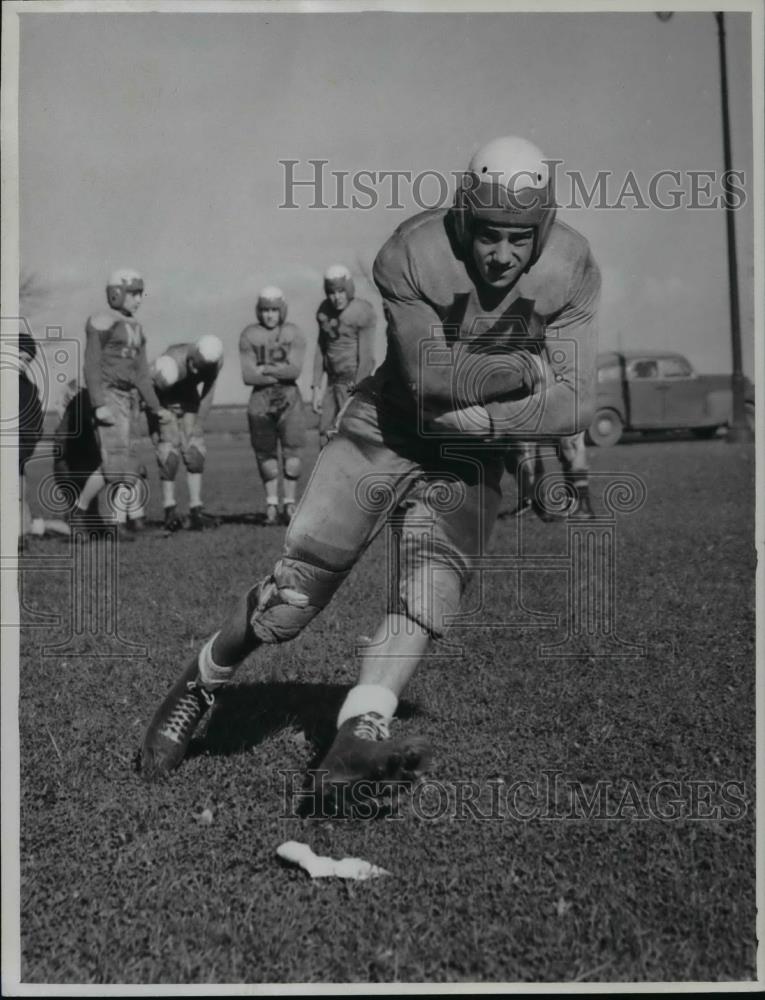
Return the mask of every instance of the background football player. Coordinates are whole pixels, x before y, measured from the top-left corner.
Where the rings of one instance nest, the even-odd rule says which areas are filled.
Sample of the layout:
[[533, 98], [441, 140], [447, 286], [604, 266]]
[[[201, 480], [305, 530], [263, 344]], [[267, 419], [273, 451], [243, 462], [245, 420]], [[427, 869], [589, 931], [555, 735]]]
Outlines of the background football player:
[[[131, 269], [118, 269], [108, 279], [106, 293], [109, 310], [93, 314], [87, 321], [84, 375], [101, 455], [101, 465], [87, 479], [69, 521], [73, 528], [81, 524], [90, 525], [85, 512], [107, 484], [124, 484], [122, 496], [113, 502], [118, 523], [124, 520], [139, 478], [132, 432], [134, 409], [134, 389], [138, 390], [148, 412], [162, 422], [170, 419], [170, 414], [162, 408], [153, 386], [146, 355], [146, 339], [141, 325], [134, 318], [142, 302], [145, 285], [140, 275]], [[126, 534], [120, 524], [119, 537], [132, 541], [132, 533]]]
[[303, 367], [306, 345], [303, 333], [296, 325], [286, 322], [287, 304], [282, 291], [278, 287], [270, 286], [261, 291], [256, 302], [257, 323], [247, 326], [241, 333], [239, 347], [243, 382], [252, 387], [248, 408], [248, 422], [251, 440], [266, 495], [266, 519], [268, 524], [277, 524], [279, 519], [279, 480], [280, 464], [283, 478], [283, 519], [288, 524], [294, 514], [297, 485], [301, 470], [301, 453], [305, 440], [305, 424], [303, 403], [297, 383]]
[[218, 336], [203, 335], [196, 343], [182, 343], [170, 346], [151, 366], [153, 381], [159, 402], [171, 415], [163, 424], [152, 413], [148, 414], [149, 433], [154, 444], [162, 490], [165, 530], [175, 531], [183, 526], [177, 512], [175, 481], [181, 461], [186, 468], [189, 499], [189, 526], [192, 531], [214, 526], [215, 521], [204, 513], [202, 497], [202, 482], [206, 453], [204, 425], [212, 406], [216, 381], [223, 365], [223, 345]]
[[563, 508], [554, 502], [548, 503], [544, 495], [539, 495], [540, 482], [545, 473], [545, 453], [550, 450], [542, 441], [513, 442], [507, 452], [505, 462], [507, 471], [516, 478], [518, 498], [516, 509], [510, 512], [511, 516], [520, 516], [532, 510], [545, 522], [568, 517], [591, 520], [594, 516], [589, 489], [589, 464], [584, 431], [577, 434], [561, 437], [552, 446], [562, 468], [566, 496]]
[[374, 339], [376, 319], [372, 304], [356, 297], [353, 279], [349, 270], [340, 263], [327, 269], [324, 279], [325, 298], [317, 310], [318, 336], [313, 368], [312, 408], [320, 417], [319, 430], [321, 447], [325, 445], [337, 418], [354, 387], [374, 370]]
[[[367, 546], [391, 515], [396, 519], [398, 549], [390, 610], [361, 656], [359, 681], [348, 693], [337, 720], [338, 732], [320, 767], [330, 787], [363, 778], [407, 776], [421, 766], [419, 741], [393, 738], [388, 730], [401, 694], [431, 639], [440, 637], [457, 610], [474, 561], [483, 554], [499, 507], [506, 435], [550, 437], [576, 433], [586, 427], [593, 411], [597, 346], [596, 313], [601, 279], [585, 237], [555, 219], [554, 177], [540, 151], [525, 140], [509, 137], [488, 142], [472, 159], [449, 210], [426, 211], [402, 224], [379, 252], [373, 270], [387, 316], [388, 353], [382, 366], [354, 393], [339, 422], [338, 432], [322, 451], [286, 536], [283, 556], [269, 573], [241, 598], [221, 628], [192, 660], [157, 710], [144, 739], [140, 762], [147, 779], [168, 773], [182, 761], [194, 729], [213, 700], [215, 689], [229, 681], [243, 659], [263, 644], [293, 639], [329, 602]], [[557, 350], [546, 352], [545, 345], [554, 339]]]

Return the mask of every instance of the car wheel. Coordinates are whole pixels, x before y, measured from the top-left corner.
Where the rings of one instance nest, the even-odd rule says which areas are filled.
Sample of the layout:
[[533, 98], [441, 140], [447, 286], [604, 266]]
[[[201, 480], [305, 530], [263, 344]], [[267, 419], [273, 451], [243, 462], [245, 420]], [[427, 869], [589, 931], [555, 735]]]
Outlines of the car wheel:
[[720, 427], [716, 426], [712, 426], [710, 427], [702, 427], [692, 428], [692, 432], [697, 438], [706, 439], [714, 437]]
[[588, 443], [601, 447], [607, 447], [615, 445], [621, 438], [623, 430], [623, 421], [616, 411], [609, 409], [602, 409], [597, 412], [587, 432]]

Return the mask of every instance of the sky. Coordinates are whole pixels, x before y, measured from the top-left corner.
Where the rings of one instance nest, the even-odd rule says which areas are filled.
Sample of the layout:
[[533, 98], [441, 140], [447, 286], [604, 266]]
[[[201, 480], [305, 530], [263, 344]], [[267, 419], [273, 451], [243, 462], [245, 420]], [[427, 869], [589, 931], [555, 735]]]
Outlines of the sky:
[[[285, 168], [278, 161], [297, 159], [296, 176], [311, 177], [310, 159], [327, 159], [326, 171], [392, 170], [460, 172], [480, 143], [503, 133], [526, 136], [561, 163], [563, 204], [571, 200], [570, 173], [580, 172], [589, 190], [600, 171], [611, 171], [606, 198], [614, 204], [631, 170], [645, 199], [653, 174], [677, 169], [685, 194], [690, 192], [689, 170], [722, 172], [722, 150], [717, 35], [713, 13], [679, 13], [663, 24], [650, 12], [573, 14], [509, 13], [487, 14], [346, 13], [22, 14], [19, 99], [21, 265], [43, 291], [28, 315], [37, 338], [57, 326], [66, 340], [83, 342], [86, 317], [104, 306], [105, 278], [114, 267], [131, 266], [143, 273], [147, 291], [141, 314], [152, 359], [170, 344], [213, 332], [223, 340], [227, 357], [215, 402], [245, 403], [237, 355], [238, 333], [253, 319], [254, 298], [263, 285], [278, 284], [288, 296], [290, 318], [304, 329], [310, 346], [301, 386], [308, 388], [323, 270], [335, 262], [346, 263], [356, 275], [357, 293], [373, 302], [379, 316], [378, 362], [385, 352], [380, 299], [367, 277], [378, 249], [402, 221], [419, 210], [407, 185], [402, 186], [401, 209], [384, 206], [387, 183], [375, 208], [309, 209], [310, 191], [296, 190], [297, 209], [283, 209]], [[562, 208], [559, 217], [587, 236], [602, 270], [601, 347], [673, 349], [685, 353], [700, 372], [728, 372], [731, 362], [724, 212], [718, 208], [637, 209], [627, 196], [620, 207]], [[751, 45], [749, 14], [728, 13], [727, 19], [733, 167], [744, 172], [748, 202], [736, 213], [745, 371], [753, 375], [753, 283]], [[434, 182], [421, 188], [429, 204], [438, 193]], [[333, 205], [336, 187], [330, 182], [325, 200]]]

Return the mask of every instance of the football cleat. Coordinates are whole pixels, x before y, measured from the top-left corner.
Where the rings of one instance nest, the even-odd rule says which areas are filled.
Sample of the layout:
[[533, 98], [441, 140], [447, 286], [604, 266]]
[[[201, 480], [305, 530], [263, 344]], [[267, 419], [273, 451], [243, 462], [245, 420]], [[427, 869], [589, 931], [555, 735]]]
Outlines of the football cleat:
[[577, 486], [576, 492], [568, 509], [568, 518], [576, 520], [590, 520], [595, 518], [595, 513], [592, 507], [588, 486]]
[[201, 505], [193, 507], [189, 510], [189, 530], [200, 531], [210, 528], [217, 527], [218, 523], [216, 519], [206, 513]]
[[183, 523], [177, 512], [175, 505], [165, 507], [163, 526], [164, 530], [170, 532], [175, 532], [182, 529]]
[[426, 765], [428, 750], [425, 741], [420, 738], [393, 739], [390, 735], [388, 722], [379, 714], [371, 712], [346, 720], [339, 729], [329, 750], [315, 772], [327, 791], [331, 791], [337, 786], [349, 785], [361, 781], [383, 782], [412, 781]]
[[166, 777], [182, 763], [195, 729], [214, 702], [214, 695], [200, 681], [196, 657], [175, 683], [156, 712], [147, 729], [139, 755], [138, 768], [142, 776], [148, 781], [155, 781]]
[[128, 527], [133, 533], [138, 534], [142, 533], [146, 531], [146, 522], [144, 517], [140, 517], [136, 518], [129, 518], [127, 523]]
[[134, 531], [129, 528], [126, 522], [118, 522], [117, 525], [116, 536], [119, 542], [134, 543], [136, 540], [136, 535]]
[[268, 525], [277, 525], [279, 522], [279, 514], [278, 507], [274, 504], [268, 504], [266, 510], [266, 516], [265, 523]]
[[292, 520], [294, 516], [296, 506], [295, 503], [288, 502], [284, 504], [283, 517], [283, 523], [288, 526]]

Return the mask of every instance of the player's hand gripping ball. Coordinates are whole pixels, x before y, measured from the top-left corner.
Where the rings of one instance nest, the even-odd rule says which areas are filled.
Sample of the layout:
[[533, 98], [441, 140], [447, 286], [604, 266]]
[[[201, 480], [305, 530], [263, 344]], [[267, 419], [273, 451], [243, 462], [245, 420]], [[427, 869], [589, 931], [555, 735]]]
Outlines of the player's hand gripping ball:
[[108, 406], [100, 406], [95, 409], [94, 415], [96, 422], [99, 424], [110, 426], [115, 423], [114, 417]]

